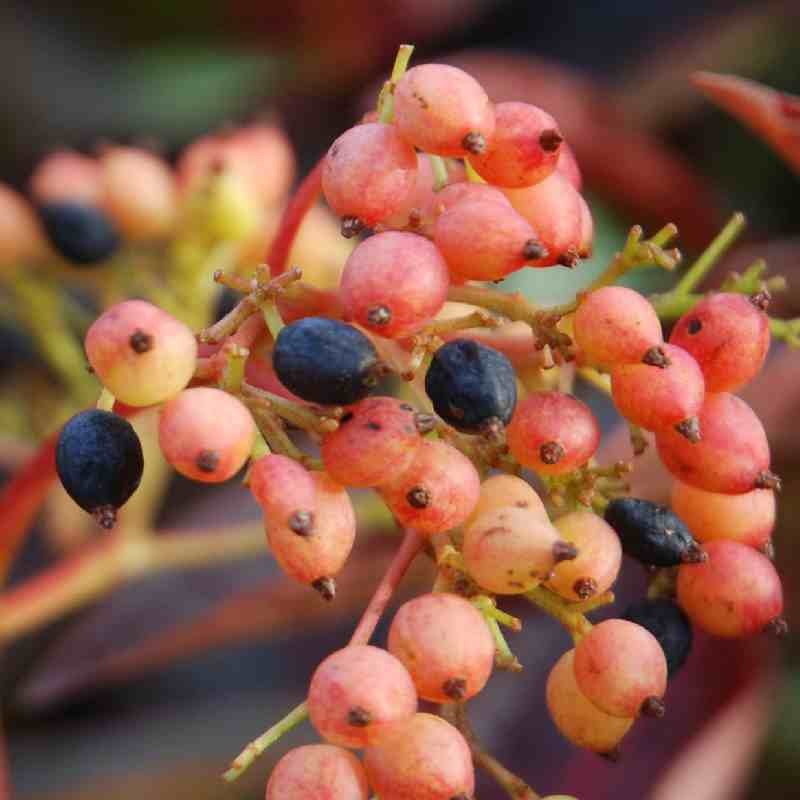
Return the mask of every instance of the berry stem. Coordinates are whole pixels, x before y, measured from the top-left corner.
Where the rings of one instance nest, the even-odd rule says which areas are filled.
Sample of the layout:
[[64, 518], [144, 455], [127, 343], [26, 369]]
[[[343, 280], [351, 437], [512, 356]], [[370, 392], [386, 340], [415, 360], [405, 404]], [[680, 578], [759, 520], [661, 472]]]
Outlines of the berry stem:
[[513, 631], [518, 632], [522, 630], [522, 624], [520, 619], [509, 614], [496, 607], [495, 601], [487, 595], [478, 595], [470, 601], [486, 616], [495, 619], [499, 624], [503, 625]]
[[243, 396], [252, 402], [258, 402], [266, 409], [271, 410], [283, 419], [299, 428], [319, 434], [334, 432], [338, 427], [337, 418], [341, 416], [341, 409], [332, 408], [321, 414], [316, 413], [307, 406], [284, 398], [278, 395], [243, 382], [241, 386], [241, 392]]
[[470, 748], [474, 762], [498, 783], [506, 792], [512, 800], [541, 800], [541, 796], [534, 791], [527, 783], [509, 770], [493, 756], [484, 749], [477, 737], [468, 718], [464, 704], [457, 703], [440, 706], [440, 715], [452, 724], [462, 733]]
[[746, 217], [740, 212], [736, 212], [720, 232], [679, 281], [672, 291], [676, 295], [685, 295], [694, 290], [723, 254], [732, 246], [746, 226]]
[[480, 609], [492, 635], [495, 643], [495, 663], [498, 668], [505, 669], [514, 672], [518, 672], [523, 669], [522, 665], [511, 650], [496, 618], [483, 609]]
[[[414, 529], [409, 528], [404, 531], [403, 539], [390, 564], [362, 615], [348, 644], [359, 645], [368, 643], [390, 600], [409, 567], [422, 548], [424, 540]], [[230, 767], [222, 776], [225, 781], [230, 783], [238, 779], [266, 749], [308, 717], [308, 708], [305, 701], [289, 712], [285, 717], [247, 745], [241, 753], [235, 758]]]
[[246, 396], [241, 397], [251, 412], [258, 428], [272, 451], [279, 454], [284, 455], [297, 461], [309, 469], [322, 469], [323, 465], [320, 460], [310, 456], [297, 447], [288, 435], [281, 421], [272, 408], [265, 406], [262, 401], [256, 400]]
[[446, 162], [441, 156], [431, 155], [429, 153], [428, 157], [430, 161], [434, 178], [433, 192], [438, 192], [448, 184], [449, 178]]
[[527, 599], [542, 610], [560, 622], [570, 633], [576, 643], [591, 630], [592, 626], [583, 614], [574, 610], [573, 606], [542, 586], [538, 586], [525, 594]]
[[418, 532], [412, 528], [407, 528], [404, 533], [400, 546], [396, 552], [390, 565], [380, 582], [362, 615], [350, 640], [350, 644], [366, 644], [371, 637], [385, 609], [398, 586], [409, 567], [422, 548], [424, 540]]
[[291, 198], [284, 211], [276, 234], [265, 259], [274, 278], [286, 271], [289, 254], [296, 235], [308, 211], [313, 207], [322, 191], [322, 175], [324, 156], [305, 177]]
[[97, 410], [112, 411], [115, 401], [114, 396], [107, 388], [103, 387], [97, 401], [96, 406]]
[[253, 762], [284, 735], [308, 718], [308, 709], [307, 704], [304, 700], [274, 725], [248, 744], [244, 749], [233, 761], [228, 769], [221, 775], [226, 782], [231, 783], [238, 779], [253, 763]]
[[398, 49], [389, 80], [385, 82], [379, 94], [377, 109], [379, 121], [387, 124], [392, 122], [394, 107], [393, 98], [395, 86], [405, 73], [414, 50], [414, 45], [401, 44]]

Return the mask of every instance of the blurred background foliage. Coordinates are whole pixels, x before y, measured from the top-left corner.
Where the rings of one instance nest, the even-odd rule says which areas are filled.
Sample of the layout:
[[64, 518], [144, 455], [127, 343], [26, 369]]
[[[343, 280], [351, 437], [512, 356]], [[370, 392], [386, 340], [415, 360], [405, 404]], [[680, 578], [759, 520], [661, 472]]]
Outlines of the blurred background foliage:
[[[514, 283], [545, 303], [565, 300], [618, 249], [630, 224], [676, 221], [685, 233], [684, 250], [695, 253], [730, 209], [743, 209], [752, 221], [748, 258], [765, 253], [773, 268], [795, 282], [783, 308], [796, 314], [800, 305], [800, 220], [797, 177], [766, 144], [694, 92], [685, 78], [693, 68], [734, 72], [800, 95], [800, 8], [796, 2], [642, 0], [547, 2], [535, 0], [295, 0], [287, 4], [265, 0], [144, 0], [101, 4], [82, 0], [5, 0], [0, 9], [0, 178], [21, 187], [39, 158], [58, 146], [92, 149], [103, 140], [153, 143], [169, 156], [211, 129], [265, 115], [285, 125], [304, 170], [363, 110], [402, 40], [417, 43], [416, 61], [454, 57], [491, 85], [503, 85], [554, 112], [577, 151], [597, 227], [595, 257], [577, 272], [522, 273]], [[346, 588], [335, 611], [304, 611], [317, 598], [275, 588], [275, 572], [265, 556], [249, 563], [184, 575], [162, 575], [125, 588], [80, 614], [16, 643], [0, 663], [11, 779], [18, 798], [171, 797], [260, 797], [272, 754], [232, 791], [214, 779], [227, 759], [300, 696], [316, 662], [343, 641], [367, 589]], [[572, 791], [585, 800], [644, 797], [675, 754], [758, 668], [772, 665], [776, 654], [761, 643], [746, 646], [700, 640], [689, 665], [672, 690], [669, 721], [642, 726], [617, 770], [574, 753], [552, 732], [543, 707], [543, 675], [566, 642], [545, 620], [532, 619], [514, 647], [527, 669], [522, 677], [499, 674], [491, 691], [476, 703], [478, 726], [489, 744], [542, 791]], [[800, 462], [794, 415], [800, 407], [800, 367], [774, 369], [754, 387], [752, 400], [767, 422], [786, 487], [776, 544], [797, 628], [799, 556], [790, 549], [800, 513]], [[707, 797], [791, 797], [800, 780], [800, 639], [794, 636], [778, 686], [777, 712], [752, 782]], [[160, 522], [168, 527], [256, 517], [236, 487], [202, 490], [175, 481]], [[23, 335], [0, 329], [0, 370], [23, 369], [33, 351]], [[15, 570], [17, 579], [56, 557], [42, 536], [33, 536]], [[390, 545], [369, 540], [357, 568], [378, 575]], [[640, 594], [644, 581], [629, 564], [620, 596]], [[642, 289], [660, 290], [669, 276], [657, 270], [638, 277]], [[481, 784], [480, 798], [496, 797], [494, 788]], [[743, 254], [725, 267], [750, 263]], [[35, 403], [36, 397], [14, 397], [18, 403]]]

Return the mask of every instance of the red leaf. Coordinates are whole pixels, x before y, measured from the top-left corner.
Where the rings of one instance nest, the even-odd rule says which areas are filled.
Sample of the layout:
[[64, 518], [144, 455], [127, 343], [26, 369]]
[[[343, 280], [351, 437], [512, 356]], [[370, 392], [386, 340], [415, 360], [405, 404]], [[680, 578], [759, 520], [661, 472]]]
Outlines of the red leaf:
[[725, 75], [709, 72], [695, 72], [691, 77], [691, 82], [713, 102], [759, 134], [792, 168], [795, 172], [800, 173], [800, 97], [777, 91], [754, 81], [731, 75]]

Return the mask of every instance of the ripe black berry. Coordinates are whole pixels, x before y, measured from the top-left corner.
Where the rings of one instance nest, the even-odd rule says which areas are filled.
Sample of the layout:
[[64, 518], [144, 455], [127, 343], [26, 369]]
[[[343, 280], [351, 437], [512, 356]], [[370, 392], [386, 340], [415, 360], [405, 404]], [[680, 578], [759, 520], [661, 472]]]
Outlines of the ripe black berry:
[[687, 616], [678, 605], [669, 599], [661, 598], [642, 600], [629, 606], [622, 615], [622, 618], [640, 625], [648, 630], [658, 641], [664, 651], [668, 668], [668, 676], [671, 677], [684, 663], [690, 652], [693, 638], [692, 629]]
[[624, 497], [613, 499], [606, 508], [605, 519], [614, 529], [618, 535], [625, 553], [645, 564], [663, 567], [675, 566], [684, 563], [705, 560], [705, 553], [692, 536], [686, 525], [668, 508], [643, 499]]
[[307, 317], [284, 327], [277, 337], [273, 354], [273, 366], [280, 381], [294, 393], [305, 400], [321, 404], [344, 405], [352, 404], [365, 397], [377, 383], [379, 368], [377, 352], [368, 338], [355, 328], [339, 321], [321, 317]]
[[508, 358], [500, 352], [471, 340], [462, 339], [449, 342], [437, 350], [426, 375], [426, 391], [440, 417], [459, 430], [470, 432], [480, 431], [490, 420], [496, 419], [505, 425], [511, 420], [516, 403], [516, 376], [512, 365]]
[[76, 264], [91, 265], [103, 262], [115, 253], [120, 244], [120, 238], [112, 223], [103, 212], [94, 207], [68, 202], [46, 204], [39, 209], [40, 218], [48, 238], [57, 252], [67, 260]]
[[143, 469], [143, 454], [138, 436], [128, 421], [110, 412], [96, 409], [91, 409], [76, 414], [63, 427], [58, 440], [56, 452], [56, 468], [63, 486], [72, 499], [85, 510], [93, 515], [103, 527], [109, 528], [113, 526], [117, 509], [127, 501], [139, 485]]

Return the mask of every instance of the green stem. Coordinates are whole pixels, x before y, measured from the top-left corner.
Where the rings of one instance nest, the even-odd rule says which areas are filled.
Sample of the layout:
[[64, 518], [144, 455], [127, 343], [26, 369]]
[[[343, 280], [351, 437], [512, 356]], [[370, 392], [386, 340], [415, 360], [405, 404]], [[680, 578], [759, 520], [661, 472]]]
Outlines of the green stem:
[[729, 249], [739, 236], [746, 225], [746, 217], [740, 212], [736, 212], [716, 237], [684, 275], [671, 292], [677, 295], [685, 295], [692, 291], [702, 280], [723, 254]]
[[277, 339], [278, 335], [285, 325], [273, 299], [264, 303], [261, 307], [264, 320], [273, 339]]
[[103, 387], [95, 407], [99, 410], [108, 411], [112, 411], [115, 401], [115, 397], [107, 388]]
[[584, 615], [572, 609], [564, 600], [542, 586], [539, 586], [525, 594], [526, 598], [535, 605], [560, 622], [570, 633], [576, 643], [593, 627]]
[[387, 124], [392, 121], [394, 109], [393, 98], [394, 90], [397, 83], [406, 72], [410, 59], [414, 50], [414, 45], [403, 44], [399, 46], [390, 77], [385, 83], [380, 92], [378, 102], [378, 109], [379, 121]]
[[438, 192], [448, 184], [449, 178], [446, 162], [441, 156], [433, 155], [428, 154], [428, 157], [431, 164], [434, 180], [433, 192]]
[[232, 763], [231, 767], [223, 774], [223, 779], [229, 783], [233, 782], [252, 765], [255, 760], [284, 735], [308, 718], [308, 707], [305, 701], [293, 709], [282, 719], [249, 744]]
[[469, 159], [465, 159], [464, 163], [467, 179], [470, 182], [477, 183], [481, 183], [485, 184], [486, 182], [477, 172], [474, 168]]

